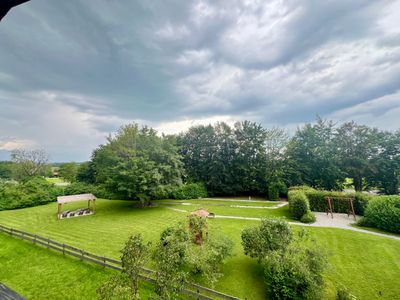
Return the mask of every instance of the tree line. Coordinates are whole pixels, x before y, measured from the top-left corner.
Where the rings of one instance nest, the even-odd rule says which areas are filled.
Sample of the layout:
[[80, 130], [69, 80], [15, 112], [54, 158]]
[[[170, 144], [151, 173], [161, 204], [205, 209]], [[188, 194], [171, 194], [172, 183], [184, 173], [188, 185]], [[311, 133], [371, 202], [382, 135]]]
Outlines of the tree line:
[[[191, 127], [187, 131], [177, 135], [158, 135], [155, 130], [146, 126], [142, 127], [135, 123], [123, 126], [115, 134], [108, 137], [106, 143], [94, 150], [90, 161], [78, 164], [68, 163], [60, 165], [60, 175], [70, 182], [78, 181], [88, 184], [100, 185], [117, 198], [146, 200], [167, 197], [173, 189], [188, 183], [199, 183], [205, 186], [210, 195], [266, 195], [274, 199], [287, 192], [288, 187], [296, 185], [304, 185], [327, 190], [340, 190], [351, 185], [358, 191], [369, 189], [377, 189], [386, 194], [397, 194], [399, 189], [400, 153], [400, 130], [393, 132], [381, 130], [352, 122], [337, 124], [331, 121], [318, 118], [315, 122], [299, 127], [291, 138], [282, 128], [265, 128], [257, 123], [248, 121], [238, 122], [231, 126], [223, 122], [212, 125], [200, 125]], [[0, 167], [0, 177], [21, 180], [29, 176], [42, 175], [46, 172], [46, 155], [41, 152], [32, 155], [29, 151], [17, 150], [12, 153], [12, 162], [1, 162]]]

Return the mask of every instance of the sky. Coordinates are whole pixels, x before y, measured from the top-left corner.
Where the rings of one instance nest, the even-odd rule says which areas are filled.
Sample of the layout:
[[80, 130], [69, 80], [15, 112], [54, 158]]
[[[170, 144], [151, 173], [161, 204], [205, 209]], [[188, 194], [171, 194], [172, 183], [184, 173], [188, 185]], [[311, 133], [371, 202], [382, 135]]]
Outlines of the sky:
[[235, 121], [249, 120], [260, 123], [266, 127], [279, 126], [293, 133], [297, 127], [307, 122], [313, 122], [317, 115], [340, 122], [353, 120], [361, 124], [378, 127], [384, 130], [400, 129], [400, 1], [370, 0], [300, 0], [273, 1], [227, 0], [192, 1], [180, 0], [90, 0], [32, 0], [11, 10], [0, 24], [0, 159], [7, 159], [11, 150], [18, 148], [44, 148], [49, 152], [51, 161], [84, 161], [89, 159], [94, 148], [105, 142], [105, 137], [122, 125], [132, 122], [149, 125], [164, 133], [178, 133], [194, 125], [224, 121], [232, 125]]

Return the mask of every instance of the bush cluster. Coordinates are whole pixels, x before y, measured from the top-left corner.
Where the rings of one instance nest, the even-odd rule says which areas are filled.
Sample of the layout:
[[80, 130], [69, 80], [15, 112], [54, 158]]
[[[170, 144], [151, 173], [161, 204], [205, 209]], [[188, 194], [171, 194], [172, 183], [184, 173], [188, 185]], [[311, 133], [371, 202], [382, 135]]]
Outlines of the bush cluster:
[[264, 268], [264, 274], [269, 294], [273, 299], [320, 299], [323, 283], [323, 274], [327, 261], [325, 253], [313, 243], [310, 243], [307, 235], [304, 231], [300, 231], [298, 235], [294, 235], [288, 223], [282, 220], [268, 219], [264, 219], [260, 226], [252, 228], [246, 229], [242, 232], [242, 244], [246, 255], [257, 258]]
[[0, 210], [16, 209], [20, 208], [29, 207], [40, 205], [55, 201], [57, 196], [62, 194], [62, 188], [54, 186], [55, 185], [48, 182], [43, 178], [39, 177], [34, 177], [29, 180], [21, 183], [11, 182], [0, 183]]
[[367, 207], [366, 206], [364, 217], [361, 224], [365, 226], [368, 226], [395, 233], [400, 233], [400, 196], [379, 196], [370, 201]]
[[170, 198], [181, 200], [190, 199], [194, 199], [207, 197], [207, 191], [203, 184], [197, 183], [192, 183], [188, 184], [185, 184], [178, 187], [172, 191], [170, 195], [171, 196]]

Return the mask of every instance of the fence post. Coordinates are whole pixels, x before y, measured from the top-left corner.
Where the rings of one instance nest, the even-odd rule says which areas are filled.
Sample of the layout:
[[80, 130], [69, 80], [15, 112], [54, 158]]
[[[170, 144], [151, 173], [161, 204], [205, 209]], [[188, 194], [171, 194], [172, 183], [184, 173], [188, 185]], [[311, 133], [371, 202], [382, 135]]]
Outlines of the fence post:
[[65, 244], [63, 242], [63, 255], [65, 255]]
[[12, 237], [13, 233], [13, 228], [10, 228], [10, 234]]

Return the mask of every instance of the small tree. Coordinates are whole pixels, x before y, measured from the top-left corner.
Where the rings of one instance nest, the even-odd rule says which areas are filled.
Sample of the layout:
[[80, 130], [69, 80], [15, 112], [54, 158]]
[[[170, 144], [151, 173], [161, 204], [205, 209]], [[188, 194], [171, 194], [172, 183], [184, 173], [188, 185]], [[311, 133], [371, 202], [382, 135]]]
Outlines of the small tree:
[[175, 299], [186, 283], [187, 273], [183, 270], [189, 237], [189, 236], [185, 228], [181, 224], [175, 228], [171, 227], [167, 228], [161, 235], [160, 241], [158, 243], [155, 251], [153, 255], [157, 269], [156, 284], [156, 293], [163, 299]]
[[139, 288], [139, 280], [140, 272], [144, 265], [148, 257], [150, 243], [144, 244], [141, 234], [137, 234], [130, 237], [126, 243], [122, 251], [121, 261], [122, 261], [122, 273], [112, 277], [97, 290], [97, 291], [101, 300], [118, 299], [141, 299], [138, 292]]
[[122, 251], [122, 256], [121, 258], [123, 271], [128, 277], [130, 286], [135, 296], [135, 297], [139, 298], [138, 294], [139, 282], [139, 278], [140, 272], [144, 265], [148, 256], [148, 251], [151, 243], [144, 244], [141, 234], [137, 234], [130, 237], [126, 243], [124, 248]]
[[291, 243], [293, 236], [292, 230], [286, 221], [278, 219], [263, 219], [260, 226], [251, 228], [244, 229], [242, 233], [242, 243], [245, 255], [256, 258], [260, 261], [265, 258], [268, 253], [272, 251], [283, 250]]

